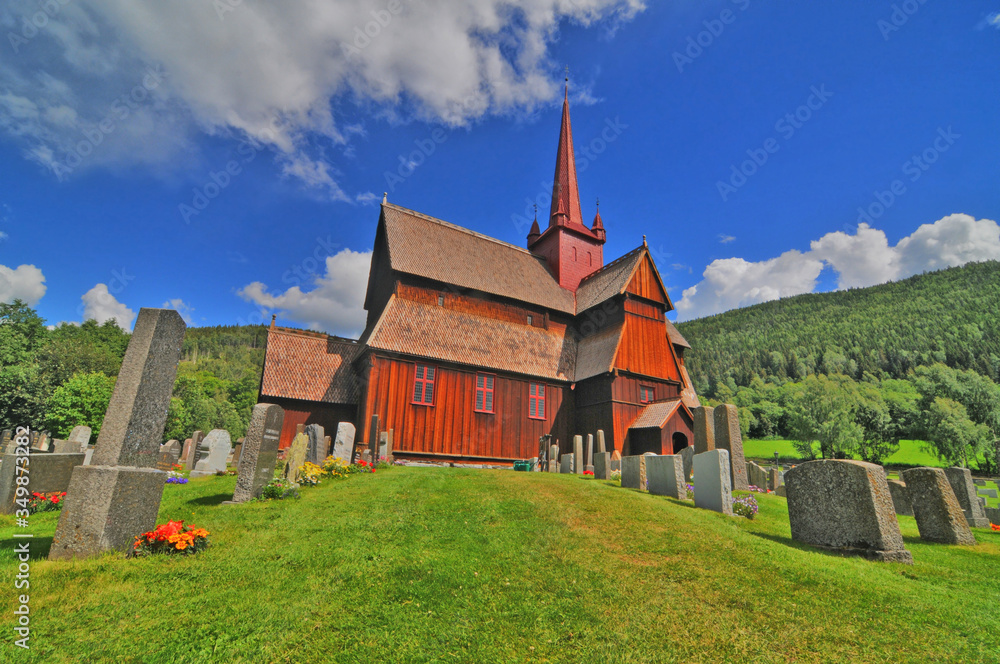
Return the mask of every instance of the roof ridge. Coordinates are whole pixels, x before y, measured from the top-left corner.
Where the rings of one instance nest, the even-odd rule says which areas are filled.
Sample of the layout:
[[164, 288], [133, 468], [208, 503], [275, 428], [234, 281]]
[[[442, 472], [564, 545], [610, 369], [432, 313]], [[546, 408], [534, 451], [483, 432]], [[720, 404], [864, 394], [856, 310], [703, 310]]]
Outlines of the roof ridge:
[[433, 222], [500, 245], [512, 249], [519, 251], [539, 260], [543, 260], [545, 258], [529, 250], [484, 234], [432, 216], [407, 208], [387, 202], [382, 205], [423, 219], [427, 221]]
[[600, 268], [600, 269], [588, 275], [581, 280], [581, 285], [585, 282], [603, 273], [631, 256], [635, 253], [644, 249], [644, 245], [641, 245], [630, 251]]
[[352, 345], [358, 345], [358, 340], [341, 337], [323, 332], [298, 328], [292, 328], [277, 326], [268, 328], [269, 332], [274, 332], [294, 336], [298, 336], [318, 338], [323, 338], [337, 342]]

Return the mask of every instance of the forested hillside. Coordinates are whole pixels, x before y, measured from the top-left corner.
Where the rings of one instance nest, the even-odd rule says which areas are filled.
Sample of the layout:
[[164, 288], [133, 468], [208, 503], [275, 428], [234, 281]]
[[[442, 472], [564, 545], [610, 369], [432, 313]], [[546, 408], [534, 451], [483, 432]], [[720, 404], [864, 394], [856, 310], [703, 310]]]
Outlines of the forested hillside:
[[1000, 262], [991, 261], [919, 275], [899, 282], [861, 289], [803, 295], [757, 305], [683, 323], [676, 326], [694, 347], [685, 359], [698, 393], [714, 397], [723, 383], [731, 389], [749, 385], [754, 377], [800, 380], [811, 374], [844, 374], [861, 381], [867, 373], [876, 378], [904, 378], [917, 366], [941, 363], [955, 369], [969, 369], [1000, 382]]

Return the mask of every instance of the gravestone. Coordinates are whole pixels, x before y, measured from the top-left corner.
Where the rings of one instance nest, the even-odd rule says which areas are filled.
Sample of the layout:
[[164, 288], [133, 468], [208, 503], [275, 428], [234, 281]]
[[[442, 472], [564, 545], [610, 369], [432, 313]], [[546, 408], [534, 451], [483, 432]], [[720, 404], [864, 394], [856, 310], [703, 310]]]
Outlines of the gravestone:
[[651, 456], [646, 459], [646, 468], [648, 480], [648, 489], [651, 494], [662, 495], [678, 499], [686, 499], [686, 481], [685, 483], [683, 461], [680, 455], [663, 455], [661, 456]]
[[198, 460], [199, 446], [205, 434], [200, 430], [196, 430], [192, 435], [191, 440], [191, 445], [185, 458], [185, 470], [192, 470], [195, 466]]
[[888, 480], [888, 485], [893, 503], [895, 512], [898, 515], [913, 516], [913, 511], [908, 490], [905, 483], [895, 480]]
[[325, 448], [325, 434], [324, 427], [316, 423], [305, 426], [304, 431], [308, 439], [306, 461], [314, 464], [318, 466], [322, 466], [323, 460], [328, 456], [328, 452]]
[[[729, 453], [731, 472], [731, 490], [748, 490], [748, 479], [745, 472], [745, 461], [737, 407], [730, 404], [719, 405], [714, 410], [714, 436], [716, 449], [726, 449]], [[767, 482], [765, 478], [764, 484], [757, 486], [767, 489]]]
[[6, 453], [8, 445], [13, 442], [12, 433], [11, 429], [4, 429], [0, 435], [0, 452]]
[[229, 432], [223, 429], [214, 429], [206, 436], [200, 444], [199, 460], [188, 476], [192, 478], [209, 476], [226, 470], [227, 459], [231, 450], [231, 440]]
[[983, 528], [989, 528], [989, 523], [982, 506], [976, 496], [975, 486], [972, 481], [970, 470], [966, 468], [952, 467], [944, 470], [970, 527]]
[[682, 456], [684, 477], [686, 482], [691, 482], [693, 475], [693, 458], [695, 454], [695, 450], [692, 446], [688, 446], [680, 451], [681, 458]]
[[695, 507], [715, 511], [732, 516], [731, 472], [729, 468], [729, 454], [727, 450], [717, 449], [695, 454], [693, 468], [695, 494]]
[[245, 440], [241, 438], [237, 442], [234, 447], [232, 452], [227, 462], [238, 466], [239, 460], [240, 455], [242, 451], [242, 445]]
[[175, 439], [170, 439], [161, 448], [161, 453], [165, 449], [170, 452], [172, 459], [172, 465], [177, 465], [180, 459], [180, 455], [182, 450], [180, 442]]
[[998, 494], [997, 490], [993, 489], [982, 489], [978, 492], [980, 496], [990, 498], [998, 498]]
[[178, 313], [172, 310], [142, 308], [139, 314], [125, 354], [101, 428], [91, 465], [74, 468], [49, 554], [51, 560], [93, 556], [109, 550], [127, 551], [132, 547], [135, 535], [152, 529], [155, 525], [167, 473], [155, 469], [186, 326]]
[[17, 457], [26, 457], [26, 449], [22, 447], [22, 454], [16, 453], [17, 447], [16, 443], [3, 456], [0, 465], [0, 514], [14, 514], [16, 510], [21, 509], [16, 503], [17, 477], [27, 477], [28, 483], [26, 487], [29, 493], [50, 493], [67, 491], [74, 468], [83, 464], [84, 453], [71, 453], [29, 454], [25, 473], [17, 473]]
[[173, 459], [169, 450], [165, 449], [166, 445], [160, 445], [160, 453], [157, 460], [156, 469], [167, 472], [172, 470], [172, 463]]
[[327, 456], [324, 460], [332, 455], [332, 451], [333, 449], [332, 444], [332, 440], [331, 436], [325, 436], [324, 441], [324, 446], [327, 452]]
[[385, 458], [386, 462], [390, 464], [394, 463], [394, 429], [389, 429], [387, 433], [387, 440]]
[[296, 434], [292, 441], [285, 458], [285, 463], [282, 475], [289, 483], [297, 485], [299, 476], [299, 470], [305, 464], [308, 446], [308, 438], [304, 432]]
[[646, 468], [647, 458], [644, 454], [639, 456], [626, 456], [621, 458], [621, 486], [624, 488], [636, 489], [643, 492], [647, 491], [647, 472]]
[[583, 440], [581, 435], [575, 435], [573, 439], [573, 454], [574, 458], [573, 467], [576, 474], [582, 475], [584, 470], [583, 445]]
[[981, 486], [985, 486], [985, 480], [981, 479], [974, 479], [973, 481], [975, 485]]
[[44, 431], [40, 433], [36, 442], [37, 448], [40, 451], [47, 452], [51, 452], [51, 439], [48, 431]]
[[573, 454], [562, 454], [560, 462], [560, 472], [564, 474], [574, 474], [574, 463], [575, 459]]
[[182, 470], [187, 468], [187, 460], [192, 453], [191, 447], [192, 449], [193, 442], [191, 438], [187, 438], [184, 442], [179, 462], [183, 466]]
[[937, 468], [922, 467], [903, 471], [901, 475], [907, 487], [921, 539], [929, 541], [951, 544], [975, 545], [976, 541], [970, 529], [958, 500], [944, 470]]
[[764, 468], [752, 461], [746, 463], [747, 474], [750, 485], [754, 486], [760, 489], [767, 489], [767, 473]]
[[610, 479], [610, 472], [611, 454], [606, 452], [598, 452], [594, 458], [594, 475], [595, 479], [600, 479], [605, 480]]
[[66, 440], [57, 439], [53, 439], [51, 445], [51, 451], [54, 453], [77, 453], [81, 452], [79, 445]]
[[273, 479], [284, 416], [284, 410], [279, 405], [262, 403], [254, 406], [238, 466], [238, 478], [234, 492], [232, 502], [241, 503], [260, 497], [265, 486]]
[[83, 452], [90, 443], [92, 435], [92, 430], [90, 426], [78, 425], [73, 428], [67, 440], [72, 443], [78, 444], [78, 449], [74, 451]]
[[616, 471], [621, 472], [621, 460], [622, 458], [619, 450], [613, 450], [611, 453], [611, 471], [614, 472]]
[[88, 446], [84, 453], [85, 455], [84, 465], [91, 465], [92, 458], [95, 447], [93, 446]]
[[702, 453], [716, 448], [715, 439], [715, 430], [714, 409], [710, 407], [703, 407], [699, 406], [691, 410], [694, 421], [694, 446], [695, 454]]
[[368, 444], [369, 459], [372, 464], [376, 464], [378, 460], [378, 448], [380, 436], [380, 424], [378, 414], [372, 415], [369, 433]]
[[771, 491], [776, 491], [778, 487], [782, 484], [782, 472], [776, 468], [769, 468], [767, 475], [767, 484], [766, 488]]
[[605, 435], [604, 431], [601, 429], [597, 429], [597, 446], [598, 444], [597, 453], [603, 453], [607, 452], [606, 446]]
[[559, 457], [559, 448], [557, 444], [551, 444], [549, 450], [549, 464], [548, 468], [549, 472], [554, 473], [560, 472]]
[[878, 465], [859, 461], [826, 459], [807, 462], [796, 466], [785, 478], [792, 539], [823, 549], [883, 562], [898, 562], [912, 564], [912, 555], [905, 549], [884, 470]]
[[1000, 525], [1000, 508], [990, 508], [988, 507], [984, 509], [986, 514], [991, 523], [995, 525]]
[[594, 453], [594, 438], [593, 434], [587, 434], [586, 445], [586, 464], [584, 470], [593, 473], [594, 469], [593, 463]]
[[336, 437], [334, 441], [333, 454], [337, 459], [349, 465], [353, 462], [353, 454], [356, 429], [352, 423], [348, 422], [341, 422], [338, 424]]

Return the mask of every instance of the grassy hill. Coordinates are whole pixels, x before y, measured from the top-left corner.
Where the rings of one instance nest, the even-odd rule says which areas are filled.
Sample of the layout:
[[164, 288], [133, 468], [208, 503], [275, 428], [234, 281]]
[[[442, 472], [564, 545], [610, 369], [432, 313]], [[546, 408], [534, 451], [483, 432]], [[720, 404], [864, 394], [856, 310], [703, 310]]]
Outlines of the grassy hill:
[[[112, 555], [87, 561], [50, 563], [43, 559], [56, 524], [56, 513], [32, 516], [31, 651], [12, 646], [13, 590], [0, 603], [0, 660], [10, 662], [654, 662], [996, 662], [1000, 617], [994, 606], [1000, 594], [1000, 534], [976, 529], [977, 548], [921, 543], [912, 517], [899, 519], [915, 565], [882, 564], [821, 553], [791, 541], [785, 500], [760, 495], [761, 510], [754, 522], [694, 509], [691, 503], [652, 496], [573, 476], [445, 468], [395, 468], [303, 490], [301, 500], [221, 506], [233, 491], [234, 477], [212, 477], [166, 487], [159, 522], [180, 518], [211, 530], [212, 547], [197, 556], [128, 560]], [[11, 587], [15, 568], [12, 517], [0, 516], [0, 571]]]
[[972, 369], [1000, 383], [1000, 325], [996, 325], [996, 313], [1000, 308], [1000, 262], [990, 261], [923, 274], [898, 282], [865, 288], [785, 298], [679, 324], [678, 328], [694, 347], [685, 359], [699, 393], [712, 395], [717, 384], [731, 378], [737, 386], [749, 385], [754, 376], [798, 380], [812, 373], [844, 373], [860, 380], [866, 372], [878, 378], [903, 378], [912, 367], [942, 362], [956, 369]]

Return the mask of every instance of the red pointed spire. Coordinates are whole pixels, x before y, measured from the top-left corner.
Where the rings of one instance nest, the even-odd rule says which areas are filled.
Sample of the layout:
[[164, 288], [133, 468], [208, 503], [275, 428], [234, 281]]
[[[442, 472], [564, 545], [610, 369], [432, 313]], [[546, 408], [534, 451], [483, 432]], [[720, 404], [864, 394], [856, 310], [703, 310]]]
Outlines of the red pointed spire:
[[537, 240], [540, 235], [540, 228], [538, 224], [537, 217], [537, 204], [533, 207], [535, 207], [535, 216], [528, 235], [527, 238], [529, 247]]
[[571, 126], [568, 102], [568, 80], [567, 78], [562, 115], [562, 121], [553, 186], [553, 193], [549, 226], [571, 224], [583, 226], [574, 155]]
[[596, 237], [602, 240], [604, 240], [606, 236], [606, 232], [603, 225], [599, 210], [599, 198], [597, 201], [597, 210], [591, 229]]

